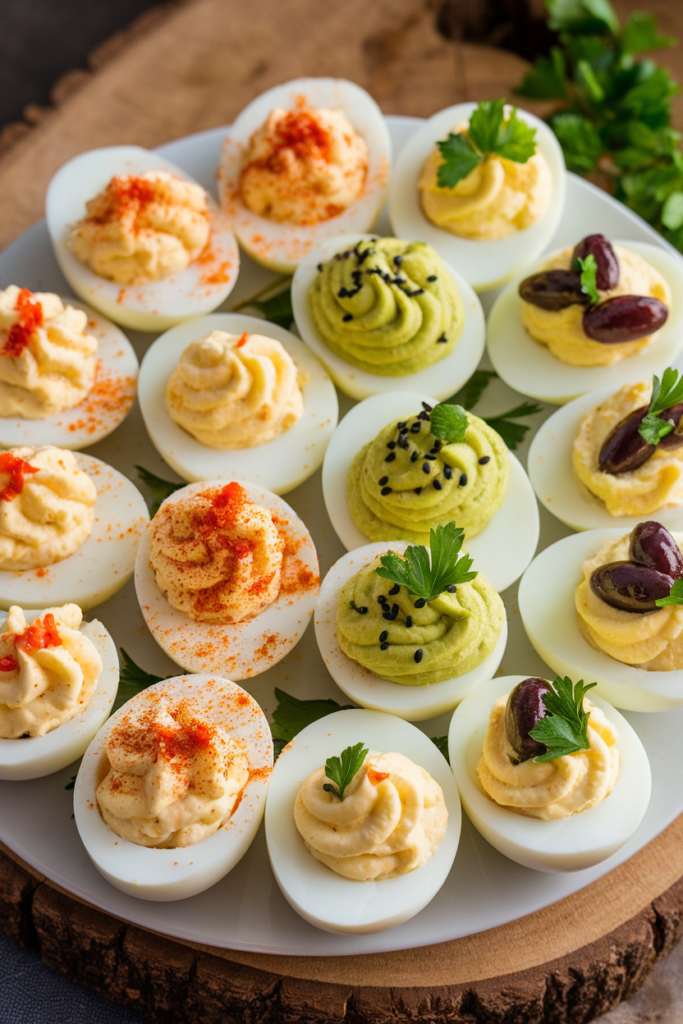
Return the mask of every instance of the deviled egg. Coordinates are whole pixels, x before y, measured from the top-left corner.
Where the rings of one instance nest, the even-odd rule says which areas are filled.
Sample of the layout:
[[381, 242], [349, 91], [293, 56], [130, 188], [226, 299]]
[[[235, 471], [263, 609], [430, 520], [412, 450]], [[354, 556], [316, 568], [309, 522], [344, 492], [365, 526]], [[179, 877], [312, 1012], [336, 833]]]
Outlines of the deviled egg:
[[22, 780], [37, 778], [56, 772], [80, 757], [109, 714], [117, 693], [119, 677], [119, 662], [114, 644], [105, 627], [98, 621], [83, 622], [81, 609], [73, 603], [43, 611], [24, 611], [16, 605], [0, 618], [0, 779]]
[[[665, 283], [671, 302], [666, 322], [657, 330], [655, 340], [640, 352], [609, 365], [572, 365], [557, 358], [547, 347], [534, 339], [525, 327], [522, 319], [525, 303], [518, 291], [523, 280], [533, 280], [535, 274], [530, 278], [520, 278], [506, 287], [492, 307], [487, 326], [487, 348], [493, 367], [508, 385], [522, 394], [555, 404], [563, 404], [587, 392], [611, 385], [613, 390], [623, 385], [649, 379], [675, 360], [683, 345], [683, 268], [677, 258], [655, 245], [627, 240], [612, 242], [616, 254], [634, 254], [648, 264]], [[567, 249], [546, 255], [536, 266], [556, 266], [558, 260], [567, 260], [571, 254]], [[619, 285], [612, 289], [598, 289], [598, 294], [624, 297]], [[613, 345], [622, 350], [623, 344], [606, 340], [598, 346], [608, 351]], [[583, 311], [586, 306], [574, 304], [569, 310]], [[558, 316], [568, 314], [566, 308], [554, 313]], [[593, 308], [599, 311], [607, 302], [601, 302]], [[540, 313], [550, 316], [551, 312], [541, 309]], [[561, 339], [561, 330], [558, 326], [557, 337]]]
[[[326, 931], [366, 934], [389, 929], [416, 915], [436, 896], [451, 870], [460, 837], [461, 813], [457, 789], [448, 765], [433, 743], [415, 727], [392, 716], [364, 710], [339, 711], [306, 727], [283, 749], [274, 766], [265, 819], [269, 859], [277, 882], [290, 905], [310, 923]], [[295, 807], [302, 782], [312, 798], [310, 776], [324, 765], [331, 754], [341, 754], [348, 747], [359, 743], [373, 752], [362, 767], [352, 796], [341, 801], [330, 793], [326, 822], [344, 822], [337, 839], [337, 857], [362, 862], [363, 873], [351, 864], [352, 877], [346, 877], [311, 853], [295, 821]], [[418, 865], [427, 823], [440, 808], [442, 840], [427, 862]], [[409, 822], [403, 819], [404, 802], [419, 809], [422, 819], [405, 835]], [[386, 768], [374, 771], [371, 764], [382, 764], [386, 755]], [[307, 835], [306, 814], [297, 813]], [[327, 798], [321, 793], [316, 802], [321, 807]], [[335, 860], [334, 850], [328, 841], [330, 859]], [[443, 804], [448, 817], [443, 831]], [[369, 831], [363, 836], [357, 834], [364, 825]], [[414, 762], [409, 770], [399, 762]], [[319, 832], [332, 832], [321, 825]], [[385, 848], [379, 845], [386, 834]], [[354, 857], [354, 840], [359, 857]]]
[[254, 839], [263, 814], [272, 764], [272, 740], [265, 716], [251, 696], [230, 680], [210, 675], [188, 675], [162, 681], [142, 691], [112, 716], [88, 746], [76, 780], [74, 806], [76, 825], [90, 859], [104, 877], [122, 891], [146, 900], [164, 901], [186, 898], [213, 886], [237, 864]]
[[137, 595], [147, 626], [162, 649], [178, 664], [191, 671], [224, 671], [242, 680], [262, 672], [281, 660], [300, 639], [312, 615], [319, 586], [318, 555], [305, 525], [280, 497], [252, 483], [215, 480], [187, 485], [166, 499], [144, 533], [136, 559], [135, 580]]
[[[380, 493], [390, 487], [388, 475], [397, 464], [406, 484], [397, 489], [405, 492], [413, 503], [413, 509], [435, 507], [434, 502], [440, 496], [450, 497], [441, 516], [426, 524], [424, 517], [411, 528], [413, 519], [407, 505], [406, 527], [387, 524], [386, 541], [401, 538], [420, 543], [428, 541], [429, 525], [452, 520], [466, 529], [465, 549], [495, 589], [500, 592], [515, 582], [529, 563], [536, 549], [539, 533], [538, 507], [530, 483], [520, 463], [496, 434], [497, 455], [486, 440], [481, 440], [483, 455], [478, 450], [480, 443], [453, 445], [453, 466], [444, 464], [442, 481], [441, 456], [429, 450], [423, 460], [418, 454], [419, 436], [427, 437], [429, 414], [425, 408], [433, 409], [438, 403], [434, 398], [408, 392], [396, 391], [372, 396], [351, 409], [342, 419], [329, 444], [323, 466], [323, 494], [328, 514], [337, 535], [349, 551], [367, 544], [368, 538], [355, 523], [350, 507], [350, 475], [359, 454], [365, 446], [370, 446], [392, 422], [406, 422], [414, 416], [424, 427], [420, 433], [407, 431], [400, 447], [394, 438], [386, 444], [386, 474], [375, 481]], [[477, 533], [473, 518], [469, 530], [461, 519], [467, 515], [468, 484], [473, 501], [470, 506], [481, 522], [491, 521]], [[451, 494], [453, 481], [457, 482], [462, 492], [462, 503]], [[486, 514], [490, 507], [498, 508], [492, 518]], [[413, 499], [417, 473], [418, 492]], [[442, 442], [435, 442], [437, 450]]]
[[[449, 731], [450, 762], [467, 816], [487, 841], [507, 857], [527, 867], [547, 872], [584, 870], [609, 858], [629, 840], [646, 814], [651, 789], [651, 775], [648, 757], [634, 729], [620, 713], [591, 689], [583, 710], [591, 710], [587, 733], [590, 748], [538, 764], [531, 759], [548, 748], [538, 743], [539, 751], [519, 753], [506, 731], [508, 696], [526, 681], [524, 676], [508, 676], [489, 680], [463, 700], [453, 715]], [[551, 689], [545, 681], [534, 679], [527, 682]], [[502, 802], [489, 796], [483, 780]], [[530, 701], [523, 708], [528, 719]]]
[[[467, 693], [495, 675], [504, 654], [508, 632], [506, 613], [501, 600], [481, 573], [478, 580], [458, 586], [456, 594], [444, 593], [437, 607], [418, 607], [406, 588], [394, 585], [373, 573], [370, 579], [362, 572], [390, 550], [402, 556], [408, 545], [402, 541], [369, 544], [348, 553], [335, 563], [324, 578], [315, 611], [316, 638], [325, 665], [340, 689], [363, 708], [390, 713], [408, 721], [420, 721], [452, 710]], [[394, 675], [394, 682], [361, 663], [371, 658], [373, 664], [385, 662], [387, 675]], [[364, 599], [355, 599], [347, 584], [355, 578]], [[347, 654], [340, 644], [340, 628], [350, 635], [343, 641], [347, 651], [358, 651], [359, 659]], [[449, 678], [441, 678], [449, 667], [454, 674]]]
[[[553, 133], [543, 121], [522, 109], [515, 112], [518, 120], [535, 131], [536, 159], [540, 153], [544, 166], [541, 178], [533, 187], [540, 187], [544, 196], [538, 196], [540, 214], [530, 204], [530, 183], [507, 181], [504, 168], [510, 161], [489, 157], [464, 181], [457, 184], [458, 191], [439, 189], [451, 193], [459, 207], [458, 214], [481, 220], [479, 236], [458, 237], [455, 227], [438, 226], [426, 212], [421, 184], [426, 187], [425, 176], [439, 143], [446, 140], [450, 133], [465, 129], [478, 107], [477, 103], [462, 103], [438, 112], [414, 133], [399, 154], [392, 176], [389, 201], [389, 213], [394, 233], [400, 238], [417, 238], [431, 245], [450, 264], [458, 269], [476, 291], [485, 291], [501, 285], [540, 254], [553, 237], [563, 210], [565, 198], [565, 167], [561, 149]], [[497, 229], [491, 234], [493, 221], [500, 220], [500, 211], [512, 213], [507, 238]], [[510, 119], [513, 108], [505, 107], [504, 118]], [[513, 177], [519, 178], [518, 166], [511, 165]]]
[[292, 303], [297, 327], [303, 339], [325, 365], [339, 389], [360, 400], [376, 393], [395, 390], [397, 380], [415, 390], [425, 390], [444, 399], [457, 391], [471, 376], [483, 355], [485, 327], [480, 301], [460, 273], [442, 261], [430, 246], [368, 235], [346, 234], [318, 242], [301, 261], [292, 280]]
[[50, 183], [46, 199], [47, 225], [58, 264], [77, 295], [116, 322], [143, 331], [158, 331], [215, 309], [233, 289], [239, 269], [239, 254], [235, 239], [214, 201], [184, 173], [160, 155], [136, 146], [120, 146], [91, 150], [72, 159], [59, 170]]
[[243, 110], [230, 129], [223, 146], [218, 173], [218, 191], [222, 207], [243, 249], [260, 264], [283, 273], [291, 273], [313, 246], [327, 238], [370, 229], [378, 217], [385, 199], [391, 159], [391, 143], [386, 123], [377, 104], [364, 89], [344, 79], [306, 78], [294, 80], [266, 91]]
[[[285, 329], [260, 319], [240, 314], [213, 314], [177, 326], [155, 340], [143, 359], [139, 388], [141, 409], [149, 435], [161, 455], [176, 472], [187, 481], [218, 478], [251, 479], [278, 494], [289, 491], [304, 481], [321, 465], [326, 447], [337, 424], [338, 406], [335, 388], [320, 362], [297, 337]], [[267, 429], [274, 436], [258, 441]], [[172, 396], [168, 388], [172, 376], [175, 382]]]

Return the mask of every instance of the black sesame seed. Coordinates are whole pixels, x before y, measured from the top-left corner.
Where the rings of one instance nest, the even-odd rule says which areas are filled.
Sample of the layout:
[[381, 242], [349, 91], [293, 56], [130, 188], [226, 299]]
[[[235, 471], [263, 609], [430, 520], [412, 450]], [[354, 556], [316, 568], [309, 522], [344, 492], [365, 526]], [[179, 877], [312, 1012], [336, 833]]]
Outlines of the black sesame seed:
[[338, 297], [343, 298], [347, 297], [348, 293], [346, 287], [341, 287], [338, 293]]
[[438, 491], [442, 490], [442, 486], [441, 482], [437, 479], [433, 480], [433, 487]]
[[485, 465], [490, 461], [490, 457], [489, 456], [485, 456], [481, 458], [478, 461], [480, 465]]
[[452, 477], [452, 471], [451, 467], [447, 466], [444, 466], [443, 473], [444, 471], [444, 477], [449, 481]]
[[457, 590], [457, 585], [453, 584], [447, 587], [447, 591], [450, 593], [455, 593]]
[[433, 411], [433, 407], [427, 403], [423, 401], [421, 404], [425, 412], [429, 412]]
[[386, 487], [382, 487], [381, 492], [380, 492], [382, 496], [386, 496], [391, 493], [392, 493], [392, 488], [388, 486], [384, 486]]
[[422, 487], [418, 487], [414, 489], [414, 493], [418, 494], [419, 495], [421, 493]]
[[419, 609], [420, 608], [424, 607], [426, 603], [426, 600], [422, 598], [418, 598], [414, 603], [414, 607]]
[[398, 267], [402, 262], [402, 258], [404, 258], [400, 255], [396, 255], [393, 260], [394, 264]]
[[416, 462], [419, 457], [419, 451], [416, 449], [417, 450], [413, 451], [410, 458], [411, 462]]
[[[389, 648], [390, 644], [387, 642], [382, 642], [380, 645], [380, 650], [384, 651], [385, 650]], [[381, 635], [386, 635], [386, 633], [385, 633]]]
[[420, 663], [423, 657], [423, 649], [419, 649], [415, 652], [414, 656], [414, 660], [416, 663]]
[[437, 343], [446, 343], [448, 339], [447, 338], [445, 333], [442, 333], [437, 339]]
[[380, 634], [379, 639], [380, 643], [382, 643], [388, 639], [388, 632], [385, 630]]
[[422, 469], [425, 474], [429, 474], [431, 470], [431, 466], [428, 462], [424, 462], [426, 463], [423, 463]]
[[367, 614], [368, 610], [369, 609], [365, 606], [361, 606], [356, 609], [359, 614]]
[[437, 460], [435, 455], [431, 453], [427, 453], [424, 457], [427, 461], [433, 461]]
[[395, 620], [396, 616], [394, 615], [389, 611], [384, 610], [383, 614], [383, 618], [387, 621], [392, 622]]
[[416, 434], [420, 432], [421, 428], [421, 424], [418, 419], [410, 426], [410, 432]]
[[317, 266], [317, 268], [318, 272], [322, 272], [323, 268], [323, 264], [321, 263], [320, 262]]
[[342, 318], [344, 322], [347, 322], [352, 320], [353, 318], [352, 314], [347, 313]]
[[443, 446], [443, 442], [439, 439], [437, 439], [434, 444], [431, 450], [433, 452], [439, 452]]
[[397, 423], [397, 427], [399, 431], [405, 430], [407, 427], [407, 422], [405, 421], [401, 421]]
[[387, 443], [386, 447], [393, 450], [396, 446], [396, 442], [392, 441], [391, 441]]
[[400, 589], [400, 585], [399, 584], [395, 584], [390, 590], [389, 592], [389, 596], [394, 596], [399, 593]]
[[468, 480], [466, 473], [462, 473], [459, 480], [459, 484], [460, 486], [464, 486], [467, 484]]
[[385, 486], [388, 482], [388, 478], [389, 477], [385, 476], [381, 478], [380, 477], [379, 484], [381, 486]]
[[396, 616], [398, 614], [399, 608], [398, 604], [393, 604], [391, 609], [392, 615]]
[[396, 456], [396, 451], [392, 451], [386, 456], [384, 461], [390, 462], [395, 460]]
[[406, 435], [400, 435], [398, 442], [399, 447], [404, 450], [408, 450], [409, 446], [409, 442]]
[[379, 595], [377, 598], [378, 604], [379, 602], [381, 606], [387, 603], [387, 599], [385, 595]]
[[429, 414], [427, 412], [423, 411], [418, 414], [418, 419], [420, 420], [429, 422], [430, 418]]
[[427, 281], [432, 282], [436, 281], [438, 279], [437, 276], [438, 275], [431, 275], [427, 277]]
[[405, 623], [407, 628], [412, 628], [413, 623], [412, 616], [408, 615], [406, 618], [406, 623]]

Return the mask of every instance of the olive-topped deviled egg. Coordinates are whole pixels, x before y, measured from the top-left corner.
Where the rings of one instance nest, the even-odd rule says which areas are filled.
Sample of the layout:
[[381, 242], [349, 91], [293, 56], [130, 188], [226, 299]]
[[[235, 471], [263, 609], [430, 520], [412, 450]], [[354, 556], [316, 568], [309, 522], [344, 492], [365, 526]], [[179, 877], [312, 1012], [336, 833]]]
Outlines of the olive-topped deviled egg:
[[218, 173], [218, 190], [222, 207], [243, 249], [259, 263], [283, 273], [292, 273], [312, 247], [326, 238], [370, 230], [378, 216], [385, 200], [391, 157], [391, 142], [386, 124], [377, 104], [364, 89], [344, 79], [306, 78], [287, 82], [265, 92], [245, 108], [232, 125], [223, 146]]
[[683, 271], [677, 260], [658, 246], [640, 242], [612, 242], [600, 233], [587, 236], [571, 248], [560, 250], [545, 258], [531, 275], [508, 286], [495, 301], [488, 320], [487, 345], [494, 368], [508, 385], [526, 395], [561, 404], [587, 392], [610, 384], [614, 387], [643, 380], [672, 363], [683, 345], [682, 319]]
[[565, 167], [561, 149], [550, 128], [532, 114], [506, 106], [503, 100], [459, 104], [434, 114], [406, 143], [397, 160], [390, 189], [389, 210], [393, 230], [399, 237], [420, 239], [435, 248], [445, 260], [462, 270], [463, 275], [478, 292], [497, 287], [539, 256], [552, 238], [563, 210], [565, 197]]
[[77, 156], [64, 165], [51, 180], [46, 199], [46, 218], [55, 255], [62, 271], [78, 295], [117, 323], [140, 330], [158, 331], [216, 308], [233, 289], [239, 269], [239, 255], [235, 238], [213, 199], [187, 175], [160, 155], [133, 145], [95, 149]]
[[612, 706], [598, 696], [584, 696], [595, 685], [557, 677], [552, 684], [543, 679], [511, 676], [489, 680], [462, 701], [454, 714], [449, 731], [449, 756], [464, 807], [475, 828], [500, 852], [524, 866], [543, 871], [580, 871], [608, 859], [630, 839], [645, 815], [650, 798], [651, 776], [647, 755], [634, 729]]
[[362, 707], [388, 712], [411, 721], [422, 720], [452, 710], [469, 691], [494, 675], [501, 662], [507, 639], [506, 612], [501, 598], [481, 572], [471, 571], [472, 559], [459, 556], [463, 533], [452, 522], [431, 532], [430, 548], [410, 546], [402, 542], [368, 545], [344, 556], [330, 569], [322, 584], [315, 615], [316, 638], [325, 663], [340, 689]]

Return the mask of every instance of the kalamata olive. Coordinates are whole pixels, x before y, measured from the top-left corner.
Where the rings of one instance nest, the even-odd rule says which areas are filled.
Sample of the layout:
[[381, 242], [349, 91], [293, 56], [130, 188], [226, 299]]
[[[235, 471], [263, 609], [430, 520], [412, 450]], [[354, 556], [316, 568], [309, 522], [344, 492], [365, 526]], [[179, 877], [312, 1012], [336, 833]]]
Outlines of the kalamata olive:
[[584, 259], [590, 254], [594, 256], [597, 266], [596, 281], [597, 289], [605, 291], [615, 288], [619, 279], [619, 262], [611, 244], [603, 234], [593, 234], [585, 237], [575, 248], [572, 257], [572, 266], [574, 266], [574, 261], [579, 258]]
[[659, 447], [667, 449], [674, 449], [683, 445], [683, 432], [679, 432], [681, 428], [680, 423], [683, 413], [683, 403], [680, 403], [659, 414], [659, 418], [666, 420], [674, 425], [674, 430], [662, 438], [659, 443]]
[[678, 544], [666, 528], [656, 521], [647, 521], [637, 525], [631, 533], [629, 551], [629, 556], [632, 562], [651, 568], [675, 580], [683, 576], [683, 558]]
[[630, 612], [642, 613], [657, 610], [656, 600], [669, 596], [674, 582], [673, 578], [652, 568], [626, 561], [608, 563], [596, 569], [592, 574], [590, 580], [591, 589], [601, 599], [614, 608]]
[[647, 443], [637, 430], [647, 413], [648, 406], [641, 406], [617, 423], [605, 440], [600, 450], [598, 460], [600, 470], [615, 475], [636, 469], [650, 458], [657, 448]]
[[558, 311], [576, 304], [587, 306], [590, 298], [581, 291], [580, 273], [570, 270], [557, 270], [542, 271], [526, 278], [520, 283], [518, 290], [519, 294], [523, 300], [545, 310]]
[[529, 678], [517, 684], [509, 695], [505, 710], [505, 726], [507, 737], [520, 762], [546, 753], [548, 747], [529, 736], [530, 732], [540, 720], [546, 716], [547, 711], [542, 699], [544, 694], [550, 692], [552, 688], [548, 682], [539, 678]]
[[603, 344], [615, 344], [633, 341], [651, 334], [663, 326], [668, 316], [668, 310], [664, 303], [652, 297], [631, 295], [621, 295], [606, 300], [585, 311], [583, 315], [583, 330], [588, 337]]

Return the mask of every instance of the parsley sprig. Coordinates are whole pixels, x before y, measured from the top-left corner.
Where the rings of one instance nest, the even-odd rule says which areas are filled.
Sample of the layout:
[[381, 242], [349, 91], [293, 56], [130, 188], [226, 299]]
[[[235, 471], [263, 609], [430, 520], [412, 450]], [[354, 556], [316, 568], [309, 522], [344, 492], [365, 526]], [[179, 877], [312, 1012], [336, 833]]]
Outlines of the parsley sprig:
[[[281, 275], [252, 295], [231, 307], [232, 313], [247, 308], [257, 309], [265, 319], [286, 329], [290, 328], [294, 319], [290, 286], [291, 278], [286, 275]], [[272, 295], [273, 289], [279, 289]], [[282, 284], [287, 285], [283, 290]]]
[[657, 376], [653, 375], [653, 381], [651, 398], [647, 413], [637, 430], [647, 443], [656, 446], [662, 438], [674, 430], [674, 425], [670, 422], [659, 418], [659, 414], [683, 401], [683, 374], [680, 378], [677, 371], [668, 366], [663, 373], [661, 383]]
[[581, 291], [589, 297], [592, 304], [599, 302], [600, 297], [597, 288], [597, 263], [593, 254], [589, 253], [585, 258], [576, 257], [574, 269], [580, 272]]
[[323, 790], [334, 794], [339, 800], [343, 802], [345, 790], [360, 769], [369, 751], [362, 742], [360, 742], [343, 750], [340, 757], [334, 756], [327, 759], [325, 766], [325, 775], [338, 787], [328, 783], [323, 785]]
[[154, 516], [165, 499], [178, 490], [185, 486], [185, 483], [166, 480], [154, 474], [143, 467], [135, 465], [139, 477], [151, 492], [152, 498], [152, 502], [150, 506], [150, 516]]
[[548, 713], [530, 730], [529, 735], [539, 742], [545, 744], [548, 749], [546, 753], [534, 758], [535, 763], [546, 762], [590, 747], [587, 734], [589, 715], [583, 708], [584, 694], [598, 683], [585, 685], [582, 679], [574, 685], [568, 677], [556, 677], [552, 684], [553, 690], [544, 694], [542, 698]]
[[120, 670], [118, 691], [112, 708], [111, 715], [129, 700], [148, 687], [163, 680], [165, 678], [147, 672], [136, 664], [123, 648], [120, 648]]
[[424, 545], [408, 545], [403, 557], [392, 551], [380, 557], [381, 565], [375, 570], [380, 577], [403, 586], [421, 602], [420, 607], [426, 603], [434, 600], [451, 586], [467, 582], [477, 577], [477, 571], [471, 572], [472, 559], [465, 555], [459, 556], [465, 532], [453, 522], [430, 530], [430, 551]]
[[683, 605], [683, 579], [677, 579], [674, 583], [670, 594], [666, 597], [656, 600], [655, 603], [658, 607], [662, 607], [674, 605]]
[[499, 434], [509, 449], [514, 450], [522, 443], [527, 432], [530, 428], [529, 425], [512, 422], [516, 419], [535, 415], [542, 411], [542, 406], [536, 403], [524, 402], [512, 409], [493, 417], [484, 417], [485, 422]]
[[505, 118], [505, 99], [480, 102], [471, 117], [466, 133], [451, 134], [437, 145], [443, 160], [437, 171], [437, 185], [442, 188], [452, 189], [492, 153], [519, 163], [524, 163], [535, 154], [536, 146], [534, 139], [535, 130], [518, 117], [516, 108]]
[[[465, 410], [470, 410], [479, 401], [492, 379], [498, 377], [494, 370], [476, 370], [467, 383], [455, 397], [461, 399], [462, 404], [441, 403], [435, 407], [431, 415], [431, 430], [434, 436], [447, 443], [462, 442], [466, 440], [467, 419]], [[530, 427], [525, 424], [516, 423], [514, 420], [535, 415], [542, 411], [542, 406], [536, 403], [525, 402], [507, 411], [491, 417], [480, 417], [499, 434], [509, 449], [514, 450], [522, 443]]]
[[342, 705], [331, 699], [317, 699], [301, 700], [275, 687], [275, 696], [279, 703], [273, 713], [273, 722], [271, 729], [274, 741], [274, 757], [278, 757], [282, 750], [300, 731], [313, 722], [340, 710], [353, 709], [355, 705]]

